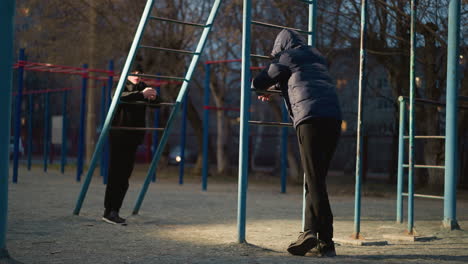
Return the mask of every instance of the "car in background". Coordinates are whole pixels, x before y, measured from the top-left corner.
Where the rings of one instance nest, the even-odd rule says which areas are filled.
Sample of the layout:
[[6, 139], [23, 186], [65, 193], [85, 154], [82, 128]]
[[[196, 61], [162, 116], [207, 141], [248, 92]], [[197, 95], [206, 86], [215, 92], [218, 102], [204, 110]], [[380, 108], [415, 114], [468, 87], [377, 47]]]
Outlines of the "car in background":
[[[10, 160], [13, 156], [14, 152], [14, 137], [12, 137], [10, 139], [10, 143], [9, 152]], [[24, 154], [24, 149], [21, 138], [19, 138], [19, 157], [23, 156]]]
[[[177, 165], [182, 161], [181, 148], [181, 147], [182, 146], [178, 145], [170, 149], [170, 151], [168, 157], [168, 164], [173, 165]], [[196, 159], [196, 153], [191, 149], [187, 147], [186, 147], [184, 151], [185, 162], [188, 163], [195, 163]]]

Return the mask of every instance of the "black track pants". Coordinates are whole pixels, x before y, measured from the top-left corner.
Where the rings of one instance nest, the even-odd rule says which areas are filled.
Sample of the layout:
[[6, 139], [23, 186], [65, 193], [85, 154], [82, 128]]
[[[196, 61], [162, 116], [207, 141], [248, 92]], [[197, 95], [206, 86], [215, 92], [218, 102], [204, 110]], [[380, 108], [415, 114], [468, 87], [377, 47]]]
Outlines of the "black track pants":
[[315, 118], [305, 121], [296, 127], [302, 164], [305, 172], [306, 189], [305, 200], [306, 198], [305, 219], [305, 231], [309, 230], [318, 235], [320, 239], [326, 242], [332, 240], [333, 236], [333, 216], [331, 210], [327, 192], [326, 179], [330, 163], [336, 148], [340, 135], [341, 121], [333, 118]]

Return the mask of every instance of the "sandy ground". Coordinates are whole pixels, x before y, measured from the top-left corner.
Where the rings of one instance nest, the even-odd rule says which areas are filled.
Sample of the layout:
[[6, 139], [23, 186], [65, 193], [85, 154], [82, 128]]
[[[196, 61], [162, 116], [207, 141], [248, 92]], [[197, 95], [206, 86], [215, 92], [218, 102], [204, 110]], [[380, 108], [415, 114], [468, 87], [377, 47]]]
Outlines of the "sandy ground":
[[[132, 180], [130, 189], [121, 212], [122, 216], [128, 217], [128, 226], [109, 225], [101, 221], [104, 187], [99, 176], [94, 178], [79, 217], [71, 215], [82, 183], [75, 183], [73, 172], [63, 175], [53, 171], [45, 173], [39, 170], [32, 172], [21, 170], [18, 184], [9, 184], [9, 222], [7, 238], [8, 251], [14, 259], [23, 263], [136, 263], [268, 263], [468, 263], [468, 232], [463, 230], [449, 232], [440, 228], [443, 211], [443, 201], [416, 199], [415, 226], [420, 235], [430, 237], [424, 241], [408, 242], [389, 241], [387, 246], [357, 246], [342, 244], [337, 246], [338, 258], [297, 257], [289, 255], [286, 251], [287, 245], [296, 238], [301, 227], [302, 200], [300, 187], [290, 187], [287, 194], [279, 194], [279, 185], [253, 183], [249, 184], [247, 220], [247, 244], [237, 244], [237, 184], [233, 182], [209, 183], [208, 192], [202, 192], [200, 184], [195, 180], [179, 186], [176, 178], [161, 179], [150, 187], [139, 215], [131, 217], [131, 212], [142, 183], [142, 177], [135, 176]], [[383, 240], [382, 234], [402, 234], [407, 225], [395, 224], [395, 201], [393, 197], [363, 197], [361, 234], [369, 240]], [[330, 193], [335, 220], [335, 238], [347, 238], [353, 231], [354, 196]], [[460, 226], [465, 229], [468, 225], [468, 201], [459, 201], [458, 206], [458, 218]]]

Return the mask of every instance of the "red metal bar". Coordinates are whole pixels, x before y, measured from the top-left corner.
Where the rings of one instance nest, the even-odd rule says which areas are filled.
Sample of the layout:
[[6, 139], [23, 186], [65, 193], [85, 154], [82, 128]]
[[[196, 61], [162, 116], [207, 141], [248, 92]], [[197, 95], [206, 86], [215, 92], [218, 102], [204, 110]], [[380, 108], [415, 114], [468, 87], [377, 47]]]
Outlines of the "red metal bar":
[[208, 106], [204, 106], [203, 109], [210, 110], [224, 111], [228, 111], [239, 112], [240, 110], [240, 108], [224, 107]]

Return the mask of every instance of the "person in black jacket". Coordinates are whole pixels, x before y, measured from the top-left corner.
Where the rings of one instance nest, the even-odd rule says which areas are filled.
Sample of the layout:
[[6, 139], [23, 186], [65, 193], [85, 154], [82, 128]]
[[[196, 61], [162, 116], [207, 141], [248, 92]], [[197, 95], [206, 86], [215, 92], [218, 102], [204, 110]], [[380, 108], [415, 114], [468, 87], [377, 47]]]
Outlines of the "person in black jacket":
[[310, 251], [312, 255], [331, 256], [336, 255], [333, 239], [333, 218], [327, 193], [326, 178], [330, 162], [333, 156], [340, 136], [341, 126], [341, 112], [333, 81], [328, 71], [326, 61], [317, 49], [308, 46], [297, 32], [286, 29], [280, 32], [276, 38], [272, 52], [273, 61], [255, 77], [252, 83], [253, 88], [258, 90], [260, 100], [267, 102], [270, 98], [268, 94], [261, 94], [261, 90], [267, 89], [273, 86], [280, 89], [297, 134], [302, 163], [305, 175], [305, 198], [306, 202], [304, 231], [299, 236], [297, 240], [289, 245], [288, 252], [294, 255], [304, 255]]
[[[139, 76], [129, 76], [120, 97], [120, 103], [116, 111], [109, 134], [110, 148], [110, 157], [108, 182], [106, 188], [104, 201], [105, 211], [102, 219], [106, 222], [113, 224], [125, 224], [125, 219], [119, 216], [120, 209], [129, 186], [129, 181], [134, 165], [137, 147], [143, 142], [145, 132], [140, 130], [128, 130], [128, 128], [141, 128], [145, 127], [146, 113], [146, 104], [151, 102], [155, 104], [159, 102], [159, 97], [155, 90], [140, 80]], [[142, 73], [141, 67], [137, 66], [131, 73], [136, 74]]]

